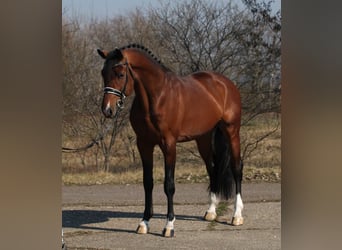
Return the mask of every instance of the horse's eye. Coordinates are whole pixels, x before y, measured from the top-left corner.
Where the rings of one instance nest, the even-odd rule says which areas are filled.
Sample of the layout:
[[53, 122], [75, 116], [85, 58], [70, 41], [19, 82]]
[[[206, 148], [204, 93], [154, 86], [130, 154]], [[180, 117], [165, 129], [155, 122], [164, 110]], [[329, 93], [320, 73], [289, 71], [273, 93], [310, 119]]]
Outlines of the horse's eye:
[[124, 76], [124, 74], [122, 73], [118, 73], [118, 78], [123, 78]]

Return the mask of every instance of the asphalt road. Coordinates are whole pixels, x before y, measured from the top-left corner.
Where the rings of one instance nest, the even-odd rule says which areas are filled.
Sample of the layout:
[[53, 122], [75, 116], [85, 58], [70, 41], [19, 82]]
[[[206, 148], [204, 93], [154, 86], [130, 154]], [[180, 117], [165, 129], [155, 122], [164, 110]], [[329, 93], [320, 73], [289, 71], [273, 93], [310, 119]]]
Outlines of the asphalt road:
[[162, 185], [155, 185], [154, 192], [154, 216], [150, 222], [150, 233], [146, 235], [137, 235], [135, 230], [142, 217], [144, 206], [144, 194], [142, 185], [110, 185], [88, 186], [62, 186], [62, 194], [63, 210], [62, 214], [63, 222], [64, 240], [69, 250], [76, 249], [204, 249], [281, 249], [281, 184], [261, 183], [259, 184], [243, 184], [243, 192], [242, 196], [244, 203], [244, 225], [236, 227], [229, 224], [232, 214], [233, 205], [232, 201], [228, 202], [228, 210], [220, 217], [219, 222], [206, 222], [202, 218], [208, 206], [207, 184], [176, 184], [176, 192], [174, 197], [176, 218], [175, 227], [175, 238], [164, 238], [161, 234], [165, 224], [166, 200]]

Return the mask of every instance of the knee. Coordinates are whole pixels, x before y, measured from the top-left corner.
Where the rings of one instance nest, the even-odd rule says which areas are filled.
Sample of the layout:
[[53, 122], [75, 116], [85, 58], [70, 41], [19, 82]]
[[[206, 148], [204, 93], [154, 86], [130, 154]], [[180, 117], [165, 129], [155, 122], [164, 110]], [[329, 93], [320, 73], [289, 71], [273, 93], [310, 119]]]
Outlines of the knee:
[[144, 184], [143, 182], [144, 188], [144, 189], [148, 191], [152, 191], [153, 189], [154, 184], [153, 183], [153, 178], [144, 178]]

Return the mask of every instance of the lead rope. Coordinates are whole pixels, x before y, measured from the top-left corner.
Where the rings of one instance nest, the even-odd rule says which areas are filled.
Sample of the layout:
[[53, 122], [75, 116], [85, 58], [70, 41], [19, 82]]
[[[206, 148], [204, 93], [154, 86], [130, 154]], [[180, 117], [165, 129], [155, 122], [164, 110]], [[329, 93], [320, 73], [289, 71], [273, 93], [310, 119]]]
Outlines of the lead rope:
[[[108, 128], [102, 128], [105, 127], [105, 123], [102, 121], [101, 120], [102, 127], [101, 131], [97, 136], [96, 138], [86, 145], [82, 147], [77, 148], [63, 147], [62, 148], [62, 152], [67, 153], [74, 153], [86, 150], [94, 146], [94, 145], [98, 145], [99, 147], [100, 140], [101, 142], [104, 138], [103, 134], [107, 134], [110, 129]], [[114, 123], [114, 127], [111, 134], [112, 137], [111, 142], [112, 143], [115, 132], [116, 132], [118, 119], [121, 111], [122, 111], [123, 107], [123, 99], [120, 104], [118, 103], [117, 102], [117, 107], [118, 107], [114, 116], [112, 119]], [[104, 119], [109, 119], [107, 118], [101, 118]], [[105, 130], [107, 131], [102, 131]]]
[[[111, 136], [111, 144], [113, 143], [114, 139], [114, 135], [116, 130], [118, 117], [121, 111], [124, 107], [124, 101], [126, 97], [125, 93], [128, 81], [128, 71], [130, 74], [134, 81], [135, 79], [133, 73], [127, 61], [125, 62], [126, 63], [114, 65], [116, 66], [121, 65], [125, 65], [126, 67], [126, 76], [125, 83], [121, 91], [118, 90], [110, 87], [105, 87], [103, 92], [113, 94], [121, 98], [116, 103], [117, 108], [116, 112], [113, 118], [114, 122], [114, 127]], [[94, 146], [96, 144], [97, 146], [102, 139], [103, 141], [103, 134], [99, 132], [99, 135], [88, 144], [85, 146], [78, 148], [76, 148], [62, 147], [62, 152], [69, 153], [73, 153], [83, 151], [88, 149]], [[102, 127], [103, 125], [105, 123], [102, 123]]]
[[99, 135], [97, 139], [93, 139], [90, 143], [85, 146], [78, 148], [72, 148], [66, 147], [62, 147], [62, 152], [69, 153], [73, 153], [83, 151], [88, 149], [92, 147], [96, 144], [97, 146], [99, 143], [99, 141], [103, 140], [103, 136], [101, 135]]

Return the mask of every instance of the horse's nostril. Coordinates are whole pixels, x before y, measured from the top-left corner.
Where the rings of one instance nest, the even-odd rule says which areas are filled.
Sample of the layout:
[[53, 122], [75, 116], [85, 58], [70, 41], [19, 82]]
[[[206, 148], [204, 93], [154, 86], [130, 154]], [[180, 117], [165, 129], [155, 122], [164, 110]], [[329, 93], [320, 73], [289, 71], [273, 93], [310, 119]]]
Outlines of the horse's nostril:
[[108, 107], [104, 109], [103, 112], [106, 117], [112, 117], [113, 113], [112, 109], [109, 107]]

